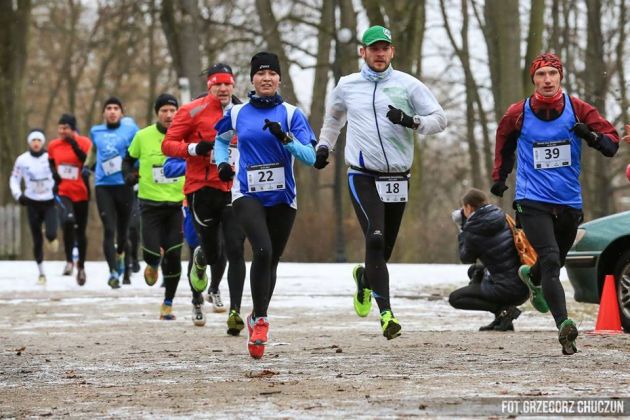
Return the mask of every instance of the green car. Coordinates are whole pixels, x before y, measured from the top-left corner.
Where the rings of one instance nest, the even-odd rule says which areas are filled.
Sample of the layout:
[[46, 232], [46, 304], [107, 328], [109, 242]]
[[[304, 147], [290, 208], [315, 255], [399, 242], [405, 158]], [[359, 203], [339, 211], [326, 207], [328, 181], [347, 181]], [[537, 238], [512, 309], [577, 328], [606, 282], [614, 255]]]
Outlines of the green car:
[[599, 303], [605, 275], [610, 274], [615, 275], [617, 299], [619, 305], [622, 325], [625, 332], [630, 332], [630, 210], [590, 221], [581, 225], [578, 230], [576, 239], [567, 256], [565, 266], [571, 283], [575, 291], [575, 300], [579, 302], [592, 303]]

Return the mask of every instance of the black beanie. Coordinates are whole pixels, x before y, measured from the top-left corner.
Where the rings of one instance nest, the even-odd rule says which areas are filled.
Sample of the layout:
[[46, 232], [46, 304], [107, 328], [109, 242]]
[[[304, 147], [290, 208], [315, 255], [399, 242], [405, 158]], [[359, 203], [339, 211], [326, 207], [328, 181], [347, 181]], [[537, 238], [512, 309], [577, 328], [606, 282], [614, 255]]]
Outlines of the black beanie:
[[73, 131], [77, 131], [77, 122], [75, 116], [71, 114], [69, 114], [63, 113], [58, 122], [58, 124], [64, 125], [64, 124], [69, 126]]
[[117, 105], [120, 107], [121, 111], [124, 111], [122, 103], [117, 97], [113, 96], [111, 96], [104, 102], [103, 107], [103, 111], [105, 111], [105, 109], [107, 106], [112, 104]]
[[276, 54], [267, 52], [259, 52], [252, 57], [251, 62], [250, 79], [253, 80], [254, 74], [261, 70], [265, 70], [269, 69], [275, 71], [281, 78], [281, 72], [278, 57]]
[[161, 93], [156, 99], [154, 107], [155, 113], [157, 114], [160, 108], [165, 105], [172, 105], [176, 107], [174, 108], [178, 108], [178, 103], [177, 99], [173, 95], [166, 93]]
[[221, 73], [233, 74], [232, 68], [229, 65], [221, 63], [216, 63], [208, 68], [204, 73], [208, 76], [208, 78], [214, 74]]

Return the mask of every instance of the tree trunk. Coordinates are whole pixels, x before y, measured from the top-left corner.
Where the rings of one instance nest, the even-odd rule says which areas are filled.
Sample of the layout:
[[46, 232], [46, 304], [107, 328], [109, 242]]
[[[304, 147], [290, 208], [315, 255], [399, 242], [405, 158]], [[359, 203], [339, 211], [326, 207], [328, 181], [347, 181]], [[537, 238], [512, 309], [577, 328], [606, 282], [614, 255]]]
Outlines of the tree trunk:
[[[6, 180], [16, 157], [25, 144], [26, 125], [24, 99], [24, 87], [26, 79], [26, 73], [25, 69], [28, 52], [29, 31], [32, 5], [30, 0], [18, 0], [16, 1], [0, 1], [0, 90], [2, 94], [0, 98], [0, 165], [4, 172], [4, 179]], [[0, 187], [0, 203], [6, 203], [11, 198], [7, 182], [1, 182]]]
[[524, 58], [524, 64], [522, 73], [523, 85], [523, 96], [526, 97], [530, 95], [531, 78], [529, 72], [530, 64], [536, 56], [542, 52], [543, 43], [544, 21], [543, 19], [545, 10], [545, 0], [532, 0], [531, 4], [526, 56]]

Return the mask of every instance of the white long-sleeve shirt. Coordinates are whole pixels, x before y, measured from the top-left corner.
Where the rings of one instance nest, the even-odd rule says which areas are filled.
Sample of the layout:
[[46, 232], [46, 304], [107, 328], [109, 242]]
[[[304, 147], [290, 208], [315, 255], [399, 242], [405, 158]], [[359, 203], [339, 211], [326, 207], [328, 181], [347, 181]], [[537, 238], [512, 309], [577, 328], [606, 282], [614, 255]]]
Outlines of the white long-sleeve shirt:
[[[39, 156], [35, 157], [29, 152], [25, 152], [16, 159], [10, 179], [10, 188], [13, 196], [17, 201], [23, 193], [29, 199], [37, 201], [47, 201], [54, 199], [53, 190], [54, 182], [48, 160], [48, 153], [46, 152]], [[26, 186], [24, 193], [22, 191], [21, 182], [23, 178]]]
[[348, 124], [345, 152], [345, 160], [347, 165], [384, 173], [407, 172], [412, 165], [414, 149], [414, 130], [392, 123], [386, 116], [389, 104], [412, 116], [420, 116], [420, 125], [417, 130], [421, 134], [433, 134], [444, 130], [448, 124], [445, 113], [430, 90], [421, 82], [412, 76], [394, 69], [386, 79], [377, 82], [369, 81], [358, 72], [341, 78], [332, 92], [328, 101], [323, 125], [318, 146], [325, 146], [333, 150], [340, 132], [347, 120]]

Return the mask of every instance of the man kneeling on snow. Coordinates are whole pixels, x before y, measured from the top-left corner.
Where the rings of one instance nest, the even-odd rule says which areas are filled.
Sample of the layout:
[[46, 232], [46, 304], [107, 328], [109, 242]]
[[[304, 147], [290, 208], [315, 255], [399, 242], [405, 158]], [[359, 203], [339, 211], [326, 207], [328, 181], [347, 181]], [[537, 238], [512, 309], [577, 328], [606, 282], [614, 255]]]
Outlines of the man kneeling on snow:
[[480, 328], [480, 331], [514, 331], [512, 321], [520, 315], [521, 311], [516, 307], [526, 301], [529, 295], [528, 287], [518, 278], [518, 270], [521, 263], [514, 242], [511, 230], [507, 223], [504, 212], [498, 207], [487, 202], [487, 197], [482, 191], [472, 188], [462, 198], [463, 207], [454, 211], [451, 216], [460, 229], [458, 237], [460, 258], [463, 263], [471, 263], [468, 273], [470, 284], [454, 291], [449, 295], [449, 303], [456, 309], [487, 311], [495, 314], [495, 319], [489, 324]]

